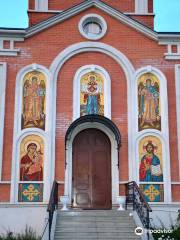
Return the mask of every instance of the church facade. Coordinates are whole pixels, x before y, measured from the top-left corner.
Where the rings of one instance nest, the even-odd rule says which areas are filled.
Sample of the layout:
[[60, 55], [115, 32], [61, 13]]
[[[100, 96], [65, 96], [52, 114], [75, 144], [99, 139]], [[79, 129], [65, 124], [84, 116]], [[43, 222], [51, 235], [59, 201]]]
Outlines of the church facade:
[[[125, 195], [125, 182], [136, 181], [153, 210], [153, 216], [175, 216], [180, 203], [180, 33], [158, 33], [154, 31], [153, 0], [125, 0], [121, 1], [97, 0], [73, 0], [69, 1], [47, 0], [29, 0], [29, 27], [25, 29], [0, 28], [0, 185], [0, 213], [1, 231], [6, 228], [22, 229], [26, 224], [32, 226], [41, 234], [46, 218], [46, 210], [49, 199], [53, 181], [58, 181], [59, 196], [68, 195], [71, 207], [90, 209], [110, 209], [116, 205], [116, 198], [120, 195]], [[16, 221], [18, 215], [20, 220]]]

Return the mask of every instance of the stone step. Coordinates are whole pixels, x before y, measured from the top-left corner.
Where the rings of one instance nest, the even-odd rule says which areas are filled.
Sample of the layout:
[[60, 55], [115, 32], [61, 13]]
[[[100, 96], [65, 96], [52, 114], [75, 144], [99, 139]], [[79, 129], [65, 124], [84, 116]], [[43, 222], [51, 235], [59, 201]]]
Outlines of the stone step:
[[69, 211], [58, 211], [57, 219], [56, 224], [55, 236], [54, 240], [59, 240], [57, 239], [64, 240], [86, 240], [90, 239], [95, 240], [95, 239], [100, 240], [114, 240], [118, 239], [123, 240], [136, 240], [140, 239], [134, 232], [136, 226], [134, 222], [133, 217], [129, 215], [130, 211], [105, 210], [104, 210], [73, 210]]
[[79, 211], [58, 211], [58, 216], [104, 216], [102, 217], [107, 216], [112, 216], [125, 217], [130, 216], [128, 215], [132, 212], [128, 211], [124, 211], [110, 210], [103, 211], [95, 210], [81, 211], [83, 210]]
[[56, 228], [56, 233], [63, 232], [80, 232], [84, 233], [89, 232], [99, 232], [97, 233], [106, 232], [117, 232], [117, 233], [121, 232], [123, 233], [130, 232], [134, 233], [134, 229], [132, 228], [128, 228], [127, 226], [127, 228], [111, 227], [90, 227], [92, 226], [86, 227], [82, 227], [78, 226], [80, 227], [69, 227], [65, 228], [61, 227], [62, 228]]
[[134, 222], [132, 221], [130, 222], [129, 220], [126, 224], [126, 222], [112, 222], [106, 221], [102, 222], [98, 221], [85, 222], [81, 221], [76, 221], [72, 222], [66, 221], [61, 220], [63, 221], [58, 220], [57, 223], [57, 228], [60, 227], [61, 227], [65, 228], [70, 226], [73, 227], [79, 227], [77, 226], [86, 227], [90, 227], [88, 226], [95, 227], [116, 227], [123, 228], [130, 227], [130, 226], [134, 227], [136, 226]]
[[54, 240], [88, 240], [86, 239], [91, 240], [140, 240], [142, 239], [137, 236], [135, 237], [129, 236], [125, 238], [122, 236], [117, 236], [113, 237], [115, 236], [107, 237], [105, 236], [101, 237], [93, 236], [95, 237], [89, 236], [84, 237], [76, 236], [78, 237], [71, 236], [71, 237], [70, 239], [68, 235], [68, 237], [64, 237], [58, 236], [59, 237], [55, 237]]
[[71, 233], [67, 232], [62, 232], [64, 233], [56, 234], [55, 235], [55, 239], [67, 239], [71, 240], [72, 238], [77, 239], [85, 239], [83, 240], [90, 239], [95, 239], [93, 238], [102, 239], [121, 239], [125, 240], [132, 239], [139, 239], [135, 233], [134, 234], [128, 233], [114, 233], [110, 232], [90, 233], [92, 232], [84, 233], [79, 233], [75, 232]]

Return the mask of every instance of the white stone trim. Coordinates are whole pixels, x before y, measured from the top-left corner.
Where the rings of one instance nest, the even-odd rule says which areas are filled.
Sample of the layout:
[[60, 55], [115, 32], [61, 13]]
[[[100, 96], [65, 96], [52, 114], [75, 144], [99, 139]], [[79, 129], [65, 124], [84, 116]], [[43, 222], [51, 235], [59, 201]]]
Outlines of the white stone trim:
[[179, 179], [180, 177], [180, 64], [176, 64], [175, 67], [175, 81], [176, 97], [176, 108], [177, 124], [177, 130], [178, 146], [178, 152], [179, 168]]
[[[180, 60], [180, 40], [179, 42], [176, 38], [176, 34], [174, 37], [174, 39], [167, 41], [169, 40], [161, 40], [159, 41], [159, 45], [166, 45], [167, 47], [167, 52], [165, 53], [164, 54], [166, 60]], [[177, 52], [173, 52], [172, 47], [175, 45], [177, 48]]]
[[[99, 16], [101, 15], [90, 13], [92, 14], [87, 14], [80, 19], [78, 26], [80, 32], [82, 36], [88, 39], [92, 40], [96, 40], [100, 39], [106, 34], [107, 28], [107, 24], [103, 17]], [[102, 28], [102, 32], [98, 35], [93, 35], [91, 36], [85, 33], [83, 27], [86, 22], [90, 22], [92, 19], [93, 21], [98, 23], [101, 27]]]
[[172, 185], [180, 185], [180, 181], [178, 182], [179, 181], [175, 182], [171, 182]]
[[138, 14], [144, 14], [148, 13], [148, 0], [135, 0], [135, 13]]
[[111, 119], [111, 82], [110, 77], [108, 73], [103, 67], [96, 65], [86, 65], [81, 67], [77, 70], [77, 71], [74, 77], [73, 86], [73, 120], [74, 120], [80, 117], [80, 80], [83, 75], [89, 72], [93, 71], [99, 74], [103, 77], [104, 81], [104, 116], [110, 119]]
[[3, 142], [4, 128], [4, 124], [5, 108], [5, 104], [6, 86], [6, 82], [7, 64], [4, 62], [0, 62], [0, 126], [1, 124], [0, 129], [0, 182], [2, 179], [2, 170], [3, 152]]
[[20, 51], [20, 49], [15, 49], [11, 50], [7, 49], [2, 49], [4, 50], [0, 50], [0, 56], [17, 56]]
[[[51, 82], [53, 83], [52, 92], [53, 97], [52, 101], [53, 123], [52, 121], [53, 146], [52, 155], [55, 151], [56, 121], [56, 102], [55, 102], [57, 91], [57, 82], [58, 74], [61, 68], [66, 61], [77, 54], [88, 52], [100, 52], [105, 54], [109, 56], [117, 62], [123, 70], [125, 74], [127, 82], [128, 114], [128, 119], [133, 119], [134, 93], [133, 85], [134, 83], [134, 75], [135, 71], [133, 65], [125, 55], [118, 50], [111, 46], [103, 43], [97, 42], [79, 42], [81, 43], [74, 44], [68, 47], [58, 54], [59, 55], [55, 58], [50, 67], [51, 76], [52, 76]], [[134, 146], [133, 136], [134, 122], [132, 121], [128, 121], [128, 152], [129, 166], [131, 165], [132, 153], [135, 153]], [[133, 180], [133, 170], [130, 166], [129, 169], [129, 180]], [[55, 164], [55, 155], [53, 155], [52, 160], [52, 164]]]
[[[44, 166], [44, 177], [43, 175], [44, 183], [44, 203], [47, 203], [49, 199], [51, 185], [52, 183], [52, 176], [54, 176], [53, 171], [54, 171], [54, 167], [51, 162], [52, 156], [51, 158], [52, 152], [52, 134], [51, 130], [52, 126], [52, 121], [51, 117], [53, 114], [51, 108], [51, 102], [52, 96], [50, 91], [52, 87], [50, 81], [51, 75], [48, 69], [41, 65], [35, 63], [30, 65], [26, 66], [19, 71], [16, 78], [15, 106], [14, 121], [13, 145], [12, 160], [12, 170], [11, 179], [12, 183], [11, 188], [11, 203], [17, 203], [18, 199], [17, 196], [18, 192], [19, 162], [19, 148], [21, 140], [26, 136], [33, 134], [37, 135], [43, 138], [45, 146], [45, 150], [44, 157], [45, 155]], [[45, 131], [37, 128], [29, 128], [21, 130], [21, 117], [22, 95], [23, 79], [25, 74], [34, 70], [36, 70], [43, 73], [46, 78], [46, 122]], [[30, 203], [25, 203], [28, 204]]]
[[[0, 37], [0, 56], [17, 56], [20, 51], [20, 49], [18, 49], [14, 48], [14, 42], [21, 42], [25, 40], [22, 38], [16, 38], [4, 37]], [[3, 47], [4, 43], [4, 41], [9, 41], [10, 43], [10, 47], [6, 49], [6, 48]]]
[[[136, 149], [131, 150], [135, 153], [131, 158], [133, 163], [131, 163], [131, 172], [134, 180], [135, 178], [138, 183], [139, 179], [139, 175], [138, 173], [139, 167], [139, 160], [134, 157], [139, 155], [138, 147], [140, 139], [141, 139], [145, 136], [151, 135], [154, 136], [158, 137], [161, 141], [162, 144], [163, 160], [164, 187], [165, 191], [164, 192], [164, 199], [165, 203], [170, 203], [171, 201], [171, 189], [170, 160], [169, 137], [169, 132], [168, 109], [168, 105], [167, 84], [167, 80], [164, 74], [158, 69], [154, 67], [150, 66], [145, 66], [145, 67], [138, 69], [135, 73], [134, 78], [135, 80], [133, 84], [134, 93], [133, 97], [135, 106], [136, 106], [133, 110], [133, 116], [132, 121], [136, 123], [134, 128], [133, 129], [134, 142], [133, 147], [134, 145]], [[149, 129], [143, 130], [139, 132], [138, 129], [138, 101], [137, 82], [140, 76], [146, 73], [151, 73], [155, 75], [159, 79], [160, 85], [160, 93], [161, 115], [161, 131], [153, 129]], [[135, 172], [134, 169], [138, 169]]]
[[40, 11], [46, 11], [44, 12], [48, 11], [48, 0], [35, 0], [35, 10]]
[[66, 145], [66, 159], [67, 163], [65, 173], [65, 195], [68, 195], [71, 200], [72, 194], [72, 144], [75, 137], [79, 132], [85, 129], [92, 128], [98, 129], [105, 133], [108, 136], [111, 143], [111, 174], [112, 184], [111, 182], [112, 190], [112, 204], [116, 204], [116, 198], [119, 194], [119, 178], [118, 159], [118, 148], [114, 133], [108, 128], [102, 124], [98, 123], [91, 123], [87, 122], [77, 126], [73, 131], [71, 137], [67, 140]]

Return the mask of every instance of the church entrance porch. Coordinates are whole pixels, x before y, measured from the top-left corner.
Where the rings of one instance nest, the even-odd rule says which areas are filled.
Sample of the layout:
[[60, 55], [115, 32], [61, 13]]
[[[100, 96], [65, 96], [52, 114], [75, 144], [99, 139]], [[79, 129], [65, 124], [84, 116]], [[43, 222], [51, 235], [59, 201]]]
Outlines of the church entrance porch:
[[84, 209], [110, 209], [112, 201], [111, 200], [111, 144], [106, 134], [99, 130], [89, 128], [91, 129], [86, 129], [77, 134], [73, 142], [73, 166], [72, 173], [73, 171], [72, 184], [72, 206]]
[[65, 184], [64, 195], [67, 196], [72, 207], [84, 209], [110, 209], [116, 203], [116, 199], [119, 194], [119, 150], [121, 143], [121, 138], [119, 130], [111, 120], [103, 116], [93, 114], [84, 116], [83, 116], [75, 120], [69, 127], [66, 133], [65, 140], [65, 148], [66, 152], [65, 165]]

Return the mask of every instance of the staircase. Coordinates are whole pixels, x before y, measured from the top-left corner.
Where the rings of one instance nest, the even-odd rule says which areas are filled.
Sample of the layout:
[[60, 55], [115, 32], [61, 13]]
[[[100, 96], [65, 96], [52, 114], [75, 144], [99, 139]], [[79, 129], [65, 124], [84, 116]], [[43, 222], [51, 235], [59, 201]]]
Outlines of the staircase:
[[70, 211], [58, 211], [55, 234], [54, 240], [86, 240], [90, 239], [95, 240], [136, 240], [141, 239], [134, 232], [136, 226], [132, 216], [129, 216], [130, 211], [105, 210], [72, 210]]

